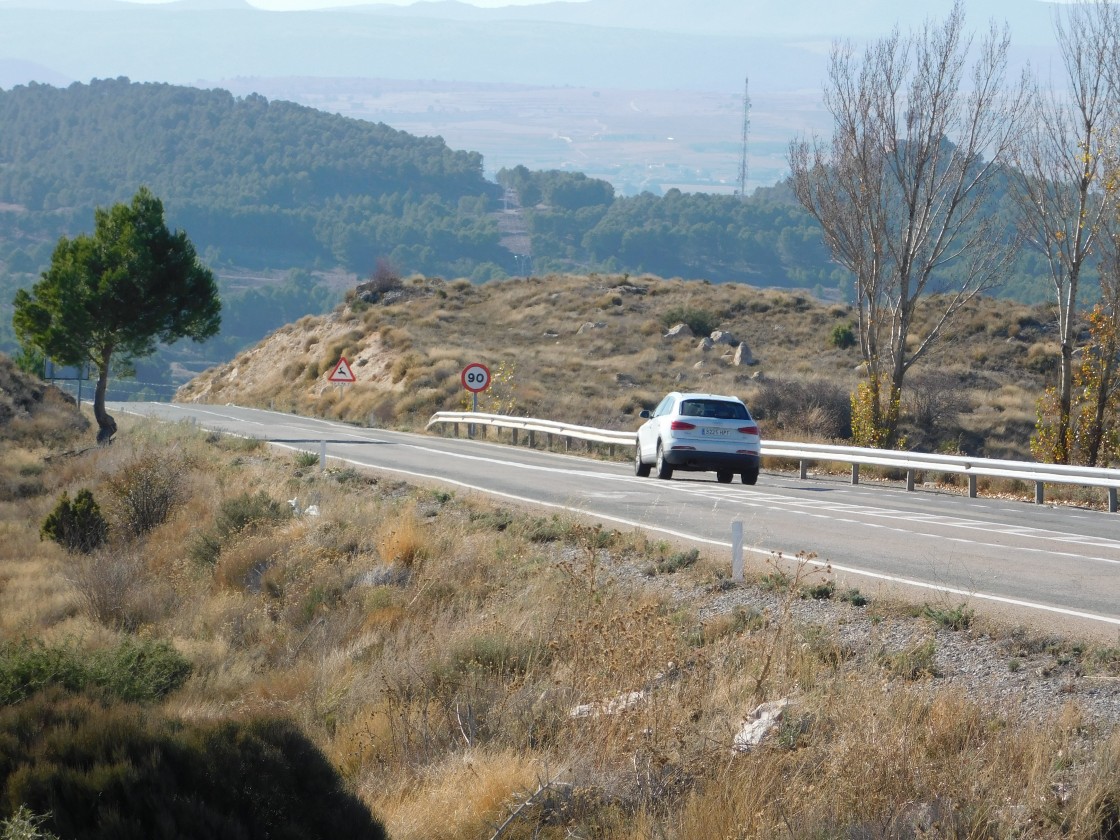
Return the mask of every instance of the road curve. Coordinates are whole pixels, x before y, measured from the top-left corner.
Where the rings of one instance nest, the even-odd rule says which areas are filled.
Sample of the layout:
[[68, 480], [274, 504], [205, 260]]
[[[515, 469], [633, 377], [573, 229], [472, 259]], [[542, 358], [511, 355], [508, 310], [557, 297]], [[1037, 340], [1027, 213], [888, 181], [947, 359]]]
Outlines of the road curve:
[[265, 440], [282, 447], [319, 452], [324, 445], [329, 459], [592, 517], [615, 526], [629, 526], [730, 551], [732, 521], [743, 522], [745, 549], [757, 559], [803, 555], [808, 563], [831, 568], [841, 586], [856, 586], [866, 593], [879, 589], [916, 591], [922, 600], [946, 600], [1040, 624], [1115, 638], [1120, 634], [1120, 519], [1117, 514], [996, 499], [981, 500], [937, 491], [906, 492], [896, 486], [854, 485], [834, 477], [799, 479], [796, 475], [764, 472], [755, 487], [717, 484], [712, 474], [680, 474], [670, 482], [634, 477], [630, 466], [494, 443], [361, 428], [336, 422], [234, 406], [152, 403], [114, 403], [109, 410], [196, 423], [208, 429]]

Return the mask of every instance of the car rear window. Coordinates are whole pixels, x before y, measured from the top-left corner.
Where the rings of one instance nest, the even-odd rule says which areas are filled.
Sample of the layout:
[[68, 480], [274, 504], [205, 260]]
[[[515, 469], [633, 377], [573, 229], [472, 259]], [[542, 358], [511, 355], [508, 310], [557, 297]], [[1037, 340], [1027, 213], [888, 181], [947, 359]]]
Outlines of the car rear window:
[[686, 399], [682, 403], [680, 412], [681, 416], [686, 416], [719, 419], [748, 420], [752, 418], [745, 406], [740, 403], [722, 400], [704, 399]]

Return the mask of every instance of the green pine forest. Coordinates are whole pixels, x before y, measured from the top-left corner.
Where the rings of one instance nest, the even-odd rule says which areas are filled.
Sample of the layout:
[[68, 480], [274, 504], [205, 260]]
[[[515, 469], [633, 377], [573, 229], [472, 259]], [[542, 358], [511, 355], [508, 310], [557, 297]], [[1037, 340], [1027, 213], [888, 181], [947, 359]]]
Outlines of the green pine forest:
[[[450, 149], [440, 137], [416, 137], [389, 127], [254, 95], [238, 98], [225, 91], [129, 81], [121, 77], [61, 88], [32, 83], [0, 93], [0, 351], [15, 353], [10, 314], [14, 290], [32, 285], [49, 262], [57, 239], [90, 230], [95, 207], [126, 201], [143, 184], [163, 200], [170, 227], [184, 229], [219, 279], [223, 302], [222, 334], [204, 346], [163, 351], [137, 371], [137, 379], [170, 383], [171, 360], [199, 367], [225, 360], [279, 326], [307, 314], [328, 311], [340, 295], [319, 281], [324, 273], [343, 271], [362, 278], [381, 264], [398, 272], [486, 282], [517, 274], [625, 272], [810, 290], [822, 298], [849, 298], [849, 274], [831, 263], [815, 222], [800, 208], [786, 184], [759, 189], [747, 197], [703, 194], [617, 195], [609, 183], [575, 172], [502, 169], [495, 182], [485, 179], [481, 154]], [[1048, 298], [1048, 282], [1042, 264], [1025, 251], [996, 294], [1033, 304]], [[531, 262], [503, 246], [499, 223], [504, 194], [516, 196], [531, 243]], [[268, 271], [276, 282], [244, 286], [231, 278]], [[996, 200], [989, 212], [1010, 217], [1004, 202]]]

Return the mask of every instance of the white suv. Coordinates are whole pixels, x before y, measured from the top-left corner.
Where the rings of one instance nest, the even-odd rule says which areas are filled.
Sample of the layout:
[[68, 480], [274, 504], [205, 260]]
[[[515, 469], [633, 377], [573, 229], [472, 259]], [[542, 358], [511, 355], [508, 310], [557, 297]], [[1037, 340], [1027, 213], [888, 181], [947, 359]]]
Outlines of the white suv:
[[636, 476], [645, 477], [655, 468], [658, 478], [669, 479], [675, 470], [696, 471], [715, 471], [719, 483], [730, 483], [735, 473], [740, 474], [743, 484], [753, 485], [757, 481], [760, 465], [760, 436], [757, 424], [744, 403], [736, 397], [701, 393], [684, 393], [674, 392], [667, 395], [653, 411], [643, 410], [639, 416], [647, 420], [637, 431], [636, 452], [634, 466]]

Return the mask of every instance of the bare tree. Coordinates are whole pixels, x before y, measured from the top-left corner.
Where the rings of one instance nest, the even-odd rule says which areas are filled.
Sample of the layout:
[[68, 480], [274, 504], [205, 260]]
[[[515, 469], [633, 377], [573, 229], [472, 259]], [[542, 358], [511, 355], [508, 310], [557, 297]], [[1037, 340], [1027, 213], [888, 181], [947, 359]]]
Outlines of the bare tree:
[[[796, 140], [789, 149], [792, 184], [799, 201], [820, 224], [834, 259], [853, 273], [859, 314], [860, 344], [867, 367], [867, 399], [874, 436], [861, 442], [889, 446], [895, 443], [902, 387], [907, 371], [933, 347], [961, 306], [995, 283], [1014, 250], [1006, 235], [995, 231], [996, 220], [982, 210], [1011, 147], [1026, 89], [1025, 79], [1010, 93], [1005, 86], [1009, 35], [992, 24], [969, 64], [973, 38], [965, 34], [962, 2], [957, 1], [946, 20], [904, 36], [897, 30], [857, 54], [849, 42], [833, 44], [824, 101], [837, 123], [831, 142]], [[915, 315], [924, 301], [937, 308], [928, 326], [916, 335]]]
[[1094, 254], [1107, 206], [1103, 178], [1108, 169], [1109, 146], [1115, 141], [1115, 86], [1109, 78], [1115, 75], [1117, 26], [1115, 6], [1106, 0], [1065, 5], [1055, 12], [1055, 30], [1065, 78], [1048, 91], [1035, 83], [1030, 101], [1032, 118], [1024, 124], [1016, 156], [1018, 175], [1014, 183], [1019, 226], [1027, 241], [1047, 259], [1057, 306], [1061, 358], [1055, 424], [1049, 452], [1038, 453], [1060, 464], [1069, 462], [1071, 441], [1071, 406], [1081, 273]]

